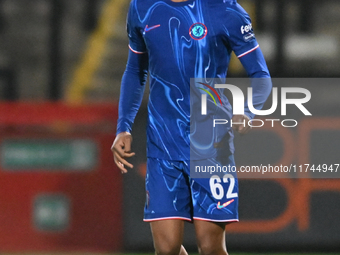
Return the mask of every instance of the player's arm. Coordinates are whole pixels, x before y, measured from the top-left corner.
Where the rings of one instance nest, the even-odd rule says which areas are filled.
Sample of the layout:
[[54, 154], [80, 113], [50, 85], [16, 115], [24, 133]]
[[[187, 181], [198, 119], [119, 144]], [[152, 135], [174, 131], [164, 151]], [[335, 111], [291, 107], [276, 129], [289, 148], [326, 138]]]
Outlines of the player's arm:
[[[248, 75], [251, 79], [251, 86], [253, 91], [252, 100], [254, 108], [258, 110], [262, 109], [262, 108], [268, 97], [270, 93], [272, 88], [272, 84], [270, 74], [265, 61], [264, 57], [260, 48], [258, 47], [253, 51], [239, 58]], [[245, 115], [241, 117], [237, 115], [233, 119], [234, 122], [241, 122], [245, 120], [247, 124], [249, 120], [253, 119], [255, 115], [249, 110], [248, 101], [245, 104]], [[242, 134], [249, 132], [250, 126], [246, 125], [245, 127], [242, 125], [236, 126], [237, 131]]]
[[[228, 36], [228, 42], [234, 52], [241, 62], [251, 80], [251, 84], [253, 91], [253, 104], [254, 108], [259, 110], [261, 110], [271, 91], [272, 85], [269, 71], [262, 53], [252, 28], [250, 17], [240, 5], [236, 4], [231, 4], [227, 9], [228, 14], [227, 17], [227, 22], [228, 26], [226, 27]], [[255, 117], [254, 115], [249, 109], [247, 102], [245, 103], [245, 114], [233, 116], [233, 123], [240, 123], [247, 122]], [[250, 131], [250, 126], [239, 124], [233, 126], [239, 133], [244, 134]]]
[[132, 138], [131, 133], [133, 123], [141, 104], [144, 92], [147, 73], [148, 65], [148, 56], [146, 53], [142, 54], [138, 54], [130, 51], [127, 65], [122, 79], [119, 106], [119, 116], [117, 124], [117, 135], [111, 148], [114, 156], [114, 161], [123, 174], [127, 172], [125, 166], [131, 168], [134, 166], [126, 160], [134, 155], [131, 149]]
[[116, 137], [111, 148], [114, 158], [115, 163], [123, 174], [127, 172], [126, 166], [132, 169], [133, 165], [126, 160], [136, 154], [131, 151], [132, 138], [131, 133], [133, 123], [141, 104], [144, 92], [147, 75], [148, 65], [148, 56], [144, 42], [139, 29], [138, 28], [138, 20], [135, 14], [134, 5], [132, 0], [129, 11], [127, 21], [127, 30], [129, 38], [129, 47], [130, 49], [126, 68], [122, 78], [119, 103], [119, 107]]

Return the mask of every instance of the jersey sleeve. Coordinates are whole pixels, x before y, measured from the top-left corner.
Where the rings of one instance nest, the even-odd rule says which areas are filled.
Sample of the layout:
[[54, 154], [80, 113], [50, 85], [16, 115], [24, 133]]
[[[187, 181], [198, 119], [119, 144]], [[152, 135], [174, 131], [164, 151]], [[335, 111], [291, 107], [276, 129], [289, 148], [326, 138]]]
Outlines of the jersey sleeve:
[[[226, 37], [227, 43], [231, 49], [240, 60], [251, 80], [251, 86], [253, 89], [253, 107], [258, 110], [261, 110], [270, 93], [272, 88], [272, 84], [269, 71], [253, 30], [251, 20], [247, 12], [234, 0], [226, 3], [227, 5], [225, 16], [224, 32]], [[245, 114], [251, 119], [253, 119], [255, 115], [249, 110], [248, 101], [245, 104]]]
[[117, 126], [117, 130], [116, 134], [123, 132], [131, 132], [133, 123], [141, 104], [144, 92], [147, 77], [148, 63], [148, 54], [135, 54], [130, 51], [128, 59], [126, 68], [122, 78], [120, 94]]
[[238, 4], [234, 1], [227, 3], [226, 10], [224, 16], [224, 30], [227, 42], [238, 58], [240, 58], [256, 50], [259, 46], [254, 33], [252, 26], [251, 20], [249, 16], [245, 10]]
[[130, 42], [129, 46], [130, 50], [125, 71], [122, 77], [119, 104], [119, 109], [118, 113], [119, 115], [117, 123], [117, 134], [124, 132], [131, 132], [133, 123], [141, 104], [144, 92], [148, 69], [148, 56], [144, 42], [137, 25], [136, 19], [139, 18], [135, 15], [134, 6], [134, 1], [132, 1], [130, 5], [130, 9], [128, 14], [127, 25], [128, 36]]
[[[272, 83], [269, 71], [265, 61], [264, 57], [260, 48], [257, 48], [256, 50], [240, 58], [240, 60], [246, 71], [248, 75], [251, 79], [251, 86], [253, 89], [253, 107], [258, 110], [262, 109], [262, 108], [268, 97], [271, 91], [272, 87]], [[251, 119], [253, 119], [255, 115], [251, 112], [248, 105], [248, 100], [245, 104], [245, 114]]]
[[142, 27], [140, 26], [139, 17], [136, 8], [136, 3], [135, 1], [131, 1], [128, 13], [127, 20], [127, 30], [129, 41], [129, 47], [131, 51], [137, 54], [142, 54], [147, 52], [146, 47], [142, 34]]

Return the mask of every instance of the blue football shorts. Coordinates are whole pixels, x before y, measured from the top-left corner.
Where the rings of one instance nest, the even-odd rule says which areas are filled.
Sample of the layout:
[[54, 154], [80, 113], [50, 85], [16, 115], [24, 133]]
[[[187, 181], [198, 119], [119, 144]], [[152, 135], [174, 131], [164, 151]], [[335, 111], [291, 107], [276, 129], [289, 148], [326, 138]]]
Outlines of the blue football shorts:
[[[147, 158], [146, 189], [146, 201], [144, 211], [144, 221], [152, 221], [170, 219], [180, 219], [189, 221], [196, 220], [202, 220], [216, 222], [233, 222], [238, 221], [238, 181], [235, 174], [228, 173], [220, 175], [211, 174], [211, 176], [206, 178], [190, 178], [190, 161], [175, 161], [152, 158]], [[234, 158], [231, 154], [227, 159], [227, 163], [231, 166], [235, 166]], [[214, 165], [219, 162], [213, 159], [207, 159], [204, 163]]]

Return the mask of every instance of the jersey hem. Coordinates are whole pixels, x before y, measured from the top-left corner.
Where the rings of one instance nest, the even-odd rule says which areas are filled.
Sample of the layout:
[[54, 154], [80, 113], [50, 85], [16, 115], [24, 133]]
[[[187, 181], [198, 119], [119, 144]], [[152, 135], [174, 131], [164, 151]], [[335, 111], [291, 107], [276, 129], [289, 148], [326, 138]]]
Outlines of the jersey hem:
[[191, 159], [189, 155], [189, 157], [185, 156], [180, 156], [176, 155], [174, 156], [170, 156], [169, 154], [162, 152], [158, 152], [160, 153], [154, 152], [148, 153], [149, 149], [147, 152], [147, 158], [151, 158], [164, 160], [177, 161], [190, 161]]

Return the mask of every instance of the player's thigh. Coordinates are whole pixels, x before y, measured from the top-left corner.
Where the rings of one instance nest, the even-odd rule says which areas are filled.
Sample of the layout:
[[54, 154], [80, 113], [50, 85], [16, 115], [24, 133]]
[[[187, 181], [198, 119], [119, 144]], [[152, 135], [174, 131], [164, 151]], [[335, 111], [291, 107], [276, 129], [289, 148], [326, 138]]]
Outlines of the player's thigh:
[[207, 254], [215, 254], [217, 255], [222, 254], [226, 254], [225, 233], [225, 227], [226, 223], [208, 222], [210, 221], [195, 220], [194, 222], [197, 240], [198, 247], [200, 254], [206, 255]]
[[157, 254], [174, 254], [178, 255], [180, 251], [183, 238], [184, 226], [184, 220], [176, 220], [170, 219], [168, 220], [164, 220], [154, 221], [150, 223], [153, 238], [155, 249]]
[[191, 221], [192, 211], [191, 196], [190, 183], [189, 179], [180, 168], [182, 163], [154, 158], [148, 158], [147, 165], [146, 188], [146, 193], [147, 197], [144, 212], [144, 221], [150, 222], [154, 221], [170, 219], [173, 220], [186, 220]]
[[[216, 222], [233, 222], [238, 221], [238, 181], [235, 173], [231, 172], [216, 172], [209, 174], [209, 173], [203, 178], [191, 178], [191, 188], [193, 204], [193, 218], [197, 220]], [[193, 162], [197, 164], [216, 166], [221, 163], [215, 159], [205, 159], [205, 160]], [[233, 155], [230, 155], [225, 162], [226, 166], [235, 166]]]

